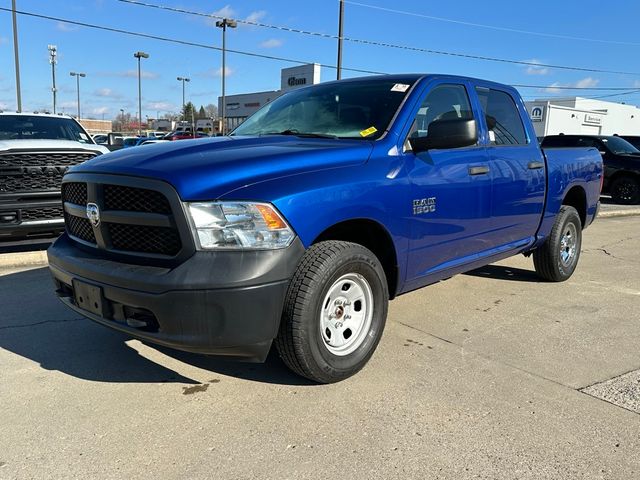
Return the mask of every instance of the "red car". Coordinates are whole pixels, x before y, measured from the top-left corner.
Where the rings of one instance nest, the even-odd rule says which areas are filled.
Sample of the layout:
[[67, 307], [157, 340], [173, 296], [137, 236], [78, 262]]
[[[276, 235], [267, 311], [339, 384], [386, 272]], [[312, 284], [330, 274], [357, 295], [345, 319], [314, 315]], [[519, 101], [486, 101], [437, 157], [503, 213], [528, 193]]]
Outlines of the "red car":
[[193, 134], [188, 132], [173, 132], [163, 137], [164, 140], [170, 140], [170, 141], [190, 139], [207, 137], [208, 135], [200, 133]]

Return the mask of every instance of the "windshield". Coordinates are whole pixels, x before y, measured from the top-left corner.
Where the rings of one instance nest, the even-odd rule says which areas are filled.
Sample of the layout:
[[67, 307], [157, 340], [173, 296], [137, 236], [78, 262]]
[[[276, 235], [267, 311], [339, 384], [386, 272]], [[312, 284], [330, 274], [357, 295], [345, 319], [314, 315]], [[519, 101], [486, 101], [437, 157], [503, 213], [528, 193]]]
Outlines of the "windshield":
[[74, 120], [63, 117], [59, 118], [33, 115], [34, 116], [22, 115], [0, 115], [0, 140], [68, 140], [88, 144], [94, 144], [90, 138]]
[[395, 113], [415, 80], [411, 78], [398, 84], [396, 80], [379, 79], [339, 82], [304, 88], [287, 93], [265, 106], [235, 129], [231, 135], [267, 135], [272, 134], [367, 139], [376, 139], [383, 135]]
[[622, 138], [613, 136], [613, 137], [602, 138], [602, 140], [607, 147], [610, 151], [616, 154], [640, 154], [640, 150], [639, 150], [628, 142]]

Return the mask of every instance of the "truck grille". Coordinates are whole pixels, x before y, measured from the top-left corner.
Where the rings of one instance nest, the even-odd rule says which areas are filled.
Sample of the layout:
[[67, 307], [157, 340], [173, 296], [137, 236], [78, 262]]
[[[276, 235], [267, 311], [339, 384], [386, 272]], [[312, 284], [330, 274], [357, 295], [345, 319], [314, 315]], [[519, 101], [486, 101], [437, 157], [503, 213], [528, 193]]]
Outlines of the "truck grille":
[[164, 195], [159, 192], [151, 190], [115, 185], [104, 185], [104, 197], [105, 209], [109, 210], [132, 211], [167, 214], [171, 214], [171, 208], [168, 201]]
[[62, 207], [43, 207], [39, 208], [29, 208], [21, 210], [21, 221], [37, 221], [42, 220], [61, 219], [63, 216], [63, 211]]
[[96, 156], [96, 152], [60, 152], [54, 151], [28, 152], [10, 152], [0, 153], [0, 193], [24, 193], [44, 191], [59, 191], [63, 175], [70, 166], [79, 164]]
[[4, 175], [0, 169], [0, 193], [18, 193], [38, 191], [57, 191], [60, 187], [61, 182], [63, 175], [62, 173], [51, 175], [23, 174], [13, 175]]
[[14, 152], [8, 153], [0, 154], [0, 168], [31, 167], [56, 166], [72, 166], [83, 162], [92, 158], [97, 154], [90, 152]]
[[86, 183], [70, 182], [62, 185], [62, 196], [65, 202], [69, 202], [73, 204], [80, 205], [86, 205], [87, 201], [87, 187]]
[[[73, 239], [80, 240], [101, 250], [136, 255], [160, 255], [166, 257], [174, 257], [179, 254], [183, 246], [180, 234], [175, 222], [171, 204], [163, 192], [150, 189], [107, 183], [93, 183], [70, 181], [62, 185], [62, 194], [65, 210], [65, 220], [67, 232]], [[100, 212], [100, 222], [98, 226], [92, 226], [86, 215], [87, 203], [97, 204]]]

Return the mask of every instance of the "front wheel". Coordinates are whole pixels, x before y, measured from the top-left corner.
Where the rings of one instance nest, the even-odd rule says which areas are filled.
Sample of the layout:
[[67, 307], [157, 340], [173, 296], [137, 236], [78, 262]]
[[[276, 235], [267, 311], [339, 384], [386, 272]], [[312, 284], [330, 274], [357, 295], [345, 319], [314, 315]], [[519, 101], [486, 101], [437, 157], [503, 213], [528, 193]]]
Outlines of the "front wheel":
[[331, 383], [345, 379], [359, 371], [371, 357], [382, 335], [386, 319], [389, 295], [385, 274], [379, 261], [373, 253], [361, 245], [340, 241], [325, 241], [312, 246], [304, 255], [291, 282], [288, 290], [279, 332], [275, 344], [284, 363], [296, 373], [319, 383]]
[[564, 205], [559, 211], [547, 241], [533, 252], [533, 257], [535, 269], [538, 275], [546, 280], [556, 282], [564, 281], [571, 277], [577, 265], [580, 254], [582, 235], [582, 226], [580, 218], [574, 207]]

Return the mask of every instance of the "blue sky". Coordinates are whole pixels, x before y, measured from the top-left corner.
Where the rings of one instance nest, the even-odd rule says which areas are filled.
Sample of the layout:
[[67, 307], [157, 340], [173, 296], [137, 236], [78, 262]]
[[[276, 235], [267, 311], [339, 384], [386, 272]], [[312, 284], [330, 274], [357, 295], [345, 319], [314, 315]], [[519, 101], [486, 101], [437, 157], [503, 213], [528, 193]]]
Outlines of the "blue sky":
[[[481, 61], [345, 42], [343, 66], [385, 72], [435, 72], [476, 76], [512, 84], [564, 86], [640, 88], [640, 41], [639, 32], [640, 3], [636, 0], [602, 2], [597, 0], [516, 2], [507, 0], [433, 2], [419, 1], [350, 0], [345, 6], [345, 36], [401, 45], [500, 58], [637, 73], [632, 75], [572, 71]], [[181, 87], [176, 76], [190, 76], [186, 97], [197, 105], [217, 102], [220, 92], [221, 52], [97, 30], [18, 15], [23, 111], [51, 109], [51, 74], [46, 45], [57, 44], [59, 55], [57, 69], [59, 110], [74, 114], [76, 107], [75, 81], [68, 73], [73, 70], [87, 73], [81, 82], [83, 116], [113, 118], [121, 108], [135, 114], [137, 107], [137, 85], [135, 51], [142, 50], [151, 54], [143, 63], [143, 114], [151, 116], [181, 109]], [[212, 19], [180, 14], [108, 0], [17, 0], [18, 10], [216, 46], [221, 46], [221, 31], [212, 26]], [[213, 0], [144, 0], [151, 3], [206, 13], [213, 13], [333, 35], [337, 33], [338, 0], [217, 1]], [[228, 32], [227, 47], [233, 49], [326, 64], [336, 63], [336, 40], [253, 26], [242, 26]], [[280, 69], [296, 64], [228, 54], [227, 94], [279, 89]], [[0, 109], [16, 109], [11, 14], [0, 10]], [[521, 88], [524, 98], [572, 94], [552, 89]], [[609, 99], [640, 105], [640, 92]], [[473, 26], [468, 23], [544, 33], [548, 36]], [[335, 70], [322, 68], [322, 80], [335, 79]], [[606, 95], [617, 92], [581, 91], [584, 96]], [[11, 0], [0, 0], [0, 7], [10, 8]], [[462, 23], [432, 19], [424, 16], [440, 17]], [[344, 71], [344, 77], [363, 75]], [[395, 8], [415, 15], [388, 11]], [[577, 40], [552, 35], [584, 38]]]

